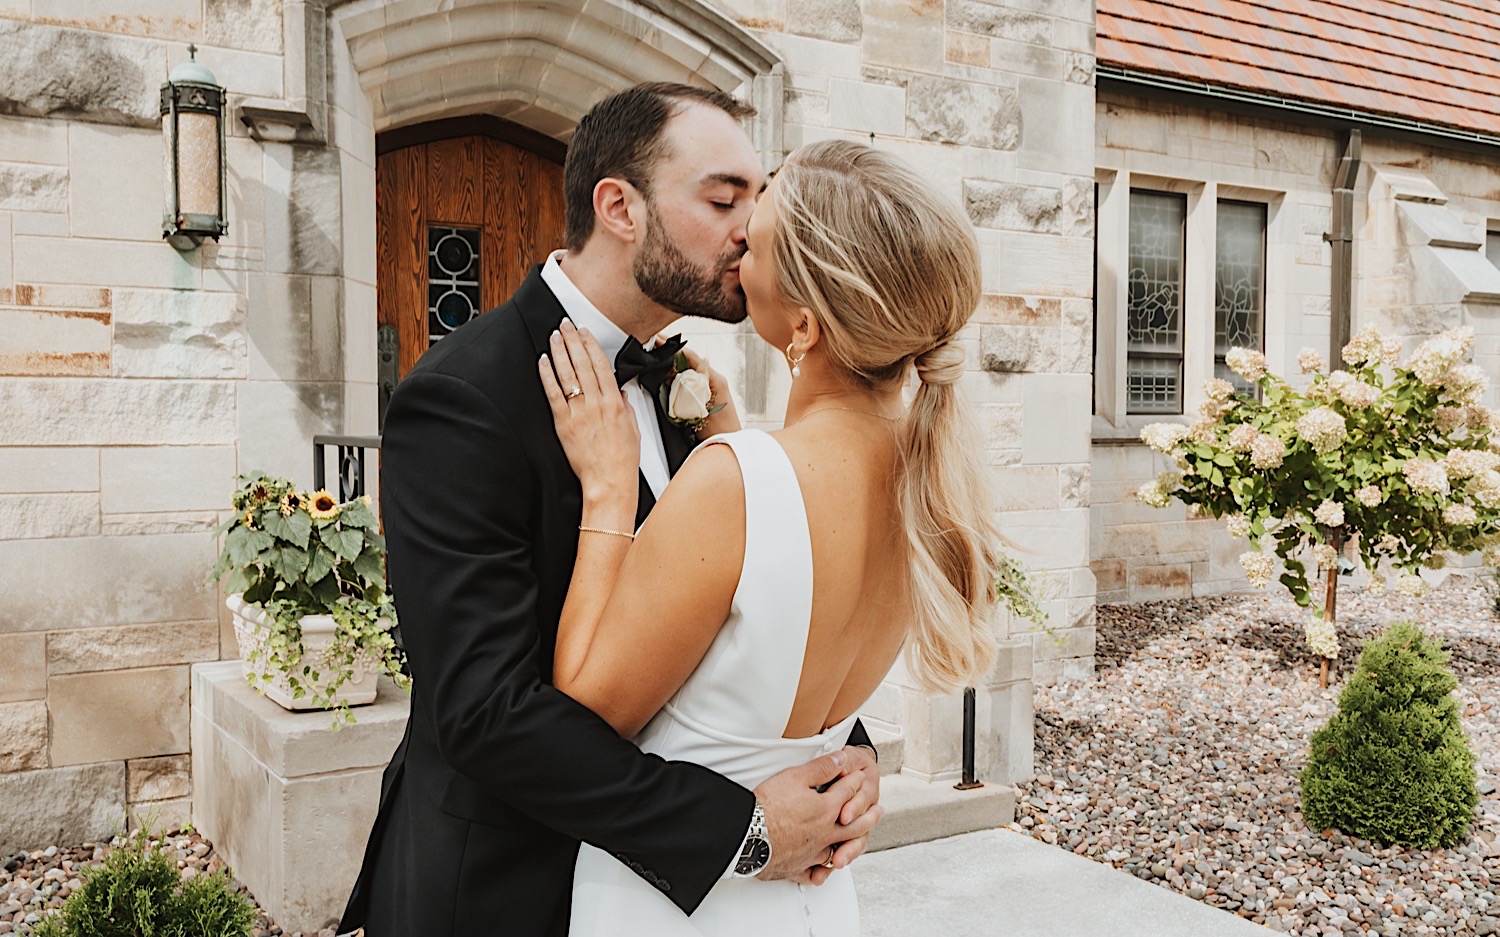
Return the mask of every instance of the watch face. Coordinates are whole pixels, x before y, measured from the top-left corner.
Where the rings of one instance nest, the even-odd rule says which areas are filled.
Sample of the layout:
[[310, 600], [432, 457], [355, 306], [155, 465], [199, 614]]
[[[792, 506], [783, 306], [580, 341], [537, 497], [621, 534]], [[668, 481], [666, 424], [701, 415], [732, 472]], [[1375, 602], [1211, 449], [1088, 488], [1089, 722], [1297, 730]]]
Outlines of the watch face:
[[748, 844], [747, 853], [738, 864], [736, 871], [743, 875], [755, 874], [763, 870], [770, 860], [770, 847], [767, 841], [759, 839], [753, 839]]

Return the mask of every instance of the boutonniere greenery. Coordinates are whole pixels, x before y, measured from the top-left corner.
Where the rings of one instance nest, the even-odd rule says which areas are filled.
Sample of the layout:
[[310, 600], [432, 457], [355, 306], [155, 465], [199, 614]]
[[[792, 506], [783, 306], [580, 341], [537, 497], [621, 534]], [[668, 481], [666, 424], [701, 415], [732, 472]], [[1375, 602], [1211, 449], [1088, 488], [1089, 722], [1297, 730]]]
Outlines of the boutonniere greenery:
[[680, 352], [673, 358], [673, 372], [671, 377], [663, 383], [658, 392], [661, 404], [670, 422], [696, 432], [701, 429], [708, 417], [722, 409], [725, 404], [714, 401], [708, 374], [692, 367], [685, 353]]

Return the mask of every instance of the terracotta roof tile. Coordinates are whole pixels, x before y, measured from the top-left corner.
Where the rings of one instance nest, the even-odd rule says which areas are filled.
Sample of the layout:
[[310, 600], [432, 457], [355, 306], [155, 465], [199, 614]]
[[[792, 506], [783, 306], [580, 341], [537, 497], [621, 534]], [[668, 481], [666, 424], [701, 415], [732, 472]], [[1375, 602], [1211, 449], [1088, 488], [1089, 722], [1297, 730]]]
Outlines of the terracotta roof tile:
[[1097, 55], [1100, 63], [1500, 135], [1500, 3], [1495, 0], [1097, 0]]

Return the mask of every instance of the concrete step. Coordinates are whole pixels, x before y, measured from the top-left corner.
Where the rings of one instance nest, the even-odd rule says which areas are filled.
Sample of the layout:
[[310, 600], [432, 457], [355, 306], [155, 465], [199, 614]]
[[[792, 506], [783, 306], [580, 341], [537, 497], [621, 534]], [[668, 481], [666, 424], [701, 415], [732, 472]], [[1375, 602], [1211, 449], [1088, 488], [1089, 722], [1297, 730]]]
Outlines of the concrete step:
[[992, 783], [967, 791], [955, 790], [953, 780], [930, 782], [899, 774], [881, 778], [880, 801], [887, 813], [871, 835], [870, 851], [893, 848], [1003, 826], [1015, 819], [1016, 791], [1012, 786]]

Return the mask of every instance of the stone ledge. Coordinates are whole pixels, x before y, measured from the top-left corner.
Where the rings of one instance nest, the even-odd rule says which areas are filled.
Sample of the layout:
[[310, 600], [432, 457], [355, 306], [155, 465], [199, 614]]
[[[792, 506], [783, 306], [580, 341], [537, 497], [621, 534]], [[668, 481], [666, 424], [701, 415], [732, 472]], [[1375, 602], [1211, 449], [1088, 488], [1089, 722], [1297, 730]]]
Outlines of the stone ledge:
[[1015, 787], [999, 784], [986, 784], [982, 787], [966, 791], [954, 790], [954, 780], [927, 782], [902, 775], [881, 778], [881, 802], [887, 813], [871, 835], [870, 850], [877, 851], [1005, 825], [1014, 819], [1016, 803]]
[[360, 768], [384, 768], [403, 735], [409, 711], [409, 696], [383, 677], [375, 704], [353, 708], [357, 723], [331, 735], [331, 713], [319, 711], [291, 713], [262, 696], [245, 682], [241, 660], [197, 664], [192, 671], [192, 706], [195, 717], [201, 714], [272, 772], [285, 779]]

